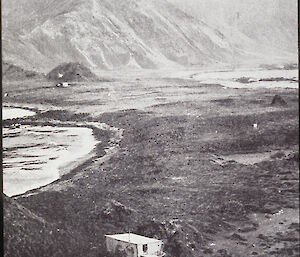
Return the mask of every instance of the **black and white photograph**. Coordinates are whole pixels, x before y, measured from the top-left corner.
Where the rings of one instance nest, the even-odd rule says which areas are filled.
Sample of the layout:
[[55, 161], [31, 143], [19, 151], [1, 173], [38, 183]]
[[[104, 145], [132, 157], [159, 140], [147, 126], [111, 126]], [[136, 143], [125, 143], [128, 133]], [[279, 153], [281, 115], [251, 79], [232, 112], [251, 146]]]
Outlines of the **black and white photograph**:
[[2, 102], [2, 165], [3, 257], [265, 257], [299, 257], [299, 109], [298, 0], [1, 0]]

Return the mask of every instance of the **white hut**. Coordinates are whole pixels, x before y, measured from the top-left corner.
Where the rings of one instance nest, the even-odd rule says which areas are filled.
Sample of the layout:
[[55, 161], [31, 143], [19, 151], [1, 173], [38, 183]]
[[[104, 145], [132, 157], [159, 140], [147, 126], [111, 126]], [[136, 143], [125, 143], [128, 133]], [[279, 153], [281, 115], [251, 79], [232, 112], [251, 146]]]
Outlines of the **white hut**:
[[106, 235], [106, 246], [108, 252], [113, 253], [121, 252], [125, 253], [127, 257], [161, 257], [165, 255], [163, 252], [163, 242], [160, 240], [146, 237], [135, 234], [129, 233], [124, 234]]
[[61, 82], [63, 83], [58, 83], [57, 82], [56, 87], [63, 87], [64, 88], [69, 87], [69, 83], [67, 82]]

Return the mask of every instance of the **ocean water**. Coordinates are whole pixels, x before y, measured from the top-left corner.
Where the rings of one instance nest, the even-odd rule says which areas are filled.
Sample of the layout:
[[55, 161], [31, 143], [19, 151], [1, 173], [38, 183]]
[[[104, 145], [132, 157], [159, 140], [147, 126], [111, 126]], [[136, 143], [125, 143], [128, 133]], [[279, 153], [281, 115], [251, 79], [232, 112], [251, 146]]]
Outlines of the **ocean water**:
[[[92, 129], [83, 127], [71, 127], [16, 125], [3, 128], [3, 191], [7, 196], [12, 196], [24, 193], [29, 190], [41, 187], [59, 179], [62, 174], [69, 171], [68, 167], [86, 157], [94, 148], [98, 142], [93, 136]], [[21, 114], [29, 114], [24, 112], [14, 113], [14, 117], [20, 117]], [[3, 114], [7, 111], [3, 109]], [[9, 110], [10, 114], [13, 111]]]

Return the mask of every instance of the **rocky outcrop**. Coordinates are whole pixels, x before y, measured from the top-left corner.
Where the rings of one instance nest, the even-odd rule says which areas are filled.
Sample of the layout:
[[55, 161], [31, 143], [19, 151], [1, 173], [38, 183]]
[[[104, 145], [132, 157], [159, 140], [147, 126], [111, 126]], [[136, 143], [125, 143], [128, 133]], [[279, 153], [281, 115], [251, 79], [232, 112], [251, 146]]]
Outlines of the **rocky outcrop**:
[[132, 209], [128, 207], [127, 207], [119, 202], [114, 200], [112, 200], [106, 204], [103, 209], [101, 215], [105, 219], [117, 222], [122, 222], [128, 220], [130, 217], [135, 211]]
[[47, 75], [47, 79], [51, 81], [60, 82], [72, 82], [77, 81], [75, 82], [86, 81], [96, 81], [98, 80], [97, 76], [93, 73], [92, 73], [90, 69], [79, 63], [64, 63], [51, 70]]
[[285, 100], [279, 95], [275, 95], [272, 100], [271, 105], [274, 106], [286, 106], [287, 104]]

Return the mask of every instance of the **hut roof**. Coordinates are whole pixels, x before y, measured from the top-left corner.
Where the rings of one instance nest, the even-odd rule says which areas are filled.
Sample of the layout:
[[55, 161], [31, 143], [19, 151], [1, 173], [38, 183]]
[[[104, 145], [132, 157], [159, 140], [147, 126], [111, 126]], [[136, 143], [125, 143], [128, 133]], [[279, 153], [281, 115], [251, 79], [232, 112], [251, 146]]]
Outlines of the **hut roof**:
[[162, 241], [160, 240], [139, 235], [130, 233], [124, 233], [124, 234], [106, 235], [106, 237], [112, 238], [121, 241], [136, 244], [142, 244], [157, 243]]

